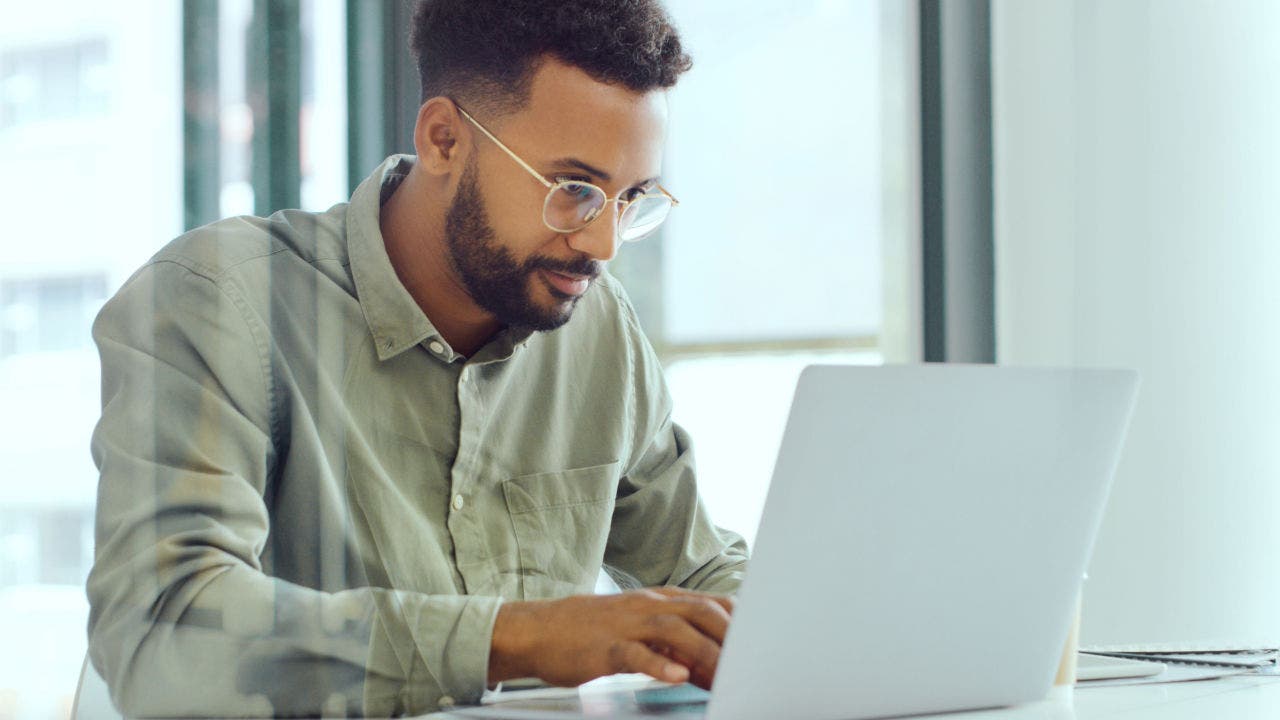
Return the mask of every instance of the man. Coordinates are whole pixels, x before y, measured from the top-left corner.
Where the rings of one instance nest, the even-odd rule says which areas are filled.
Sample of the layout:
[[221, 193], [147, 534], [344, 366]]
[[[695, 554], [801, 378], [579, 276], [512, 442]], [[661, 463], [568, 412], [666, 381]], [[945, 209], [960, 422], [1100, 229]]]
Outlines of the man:
[[[419, 57], [424, 99], [415, 128], [416, 157], [391, 157], [343, 204], [319, 214], [294, 211], [221, 221], [179, 237], [144, 266], [106, 306], [94, 327], [103, 362], [103, 414], [92, 443], [100, 474], [96, 561], [89, 580], [91, 657], [122, 709], [132, 715], [415, 714], [476, 700], [485, 687], [516, 676], [572, 685], [611, 672], [643, 672], [668, 681], [710, 684], [746, 559], [742, 539], [713, 527], [698, 499], [688, 438], [674, 423], [660, 368], [620, 287], [603, 271], [621, 240], [639, 238], [663, 220], [675, 201], [659, 183], [667, 90], [690, 63], [657, 0], [507, 3], [500, 0], [426, 0], [416, 12], [412, 44]], [[660, 588], [609, 596], [589, 596], [602, 565], [626, 586]]]

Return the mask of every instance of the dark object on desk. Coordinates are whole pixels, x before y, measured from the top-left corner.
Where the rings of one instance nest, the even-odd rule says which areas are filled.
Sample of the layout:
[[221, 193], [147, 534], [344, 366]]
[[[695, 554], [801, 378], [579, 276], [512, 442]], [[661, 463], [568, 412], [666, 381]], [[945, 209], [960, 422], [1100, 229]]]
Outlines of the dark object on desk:
[[1155, 652], [1131, 651], [1098, 651], [1089, 653], [1102, 656], [1154, 662], [1204, 666], [1263, 670], [1277, 667], [1277, 659], [1280, 655], [1280, 650], [1270, 649], [1257, 649], [1255, 650], [1223, 651]]

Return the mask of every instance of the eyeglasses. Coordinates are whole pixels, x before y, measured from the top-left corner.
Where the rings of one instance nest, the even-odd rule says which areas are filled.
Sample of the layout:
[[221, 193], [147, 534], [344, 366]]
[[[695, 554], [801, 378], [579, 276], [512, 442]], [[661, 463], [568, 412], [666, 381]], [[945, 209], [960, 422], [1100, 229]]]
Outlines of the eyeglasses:
[[556, 233], [572, 233], [582, 230], [602, 215], [610, 202], [619, 204], [617, 228], [618, 237], [623, 241], [637, 241], [652, 233], [667, 217], [672, 207], [679, 204], [678, 200], [661, 186], [657, 186], [658, 192], [644, 191], [627, 195], [628, 190], [614, 198], [609, 198], [603, 189], [589, 182], [574, 180], [549, 181], [505, 145], [462, 108], [457, 106], [460, 113], [548, 190], [543, 206], [543, 223]]

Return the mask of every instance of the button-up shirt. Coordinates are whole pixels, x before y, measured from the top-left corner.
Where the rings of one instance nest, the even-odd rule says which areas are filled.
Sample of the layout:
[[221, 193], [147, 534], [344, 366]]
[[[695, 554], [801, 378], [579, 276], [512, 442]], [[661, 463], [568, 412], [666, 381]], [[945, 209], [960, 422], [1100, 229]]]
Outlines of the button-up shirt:
[[602, 567], [625, 586], [675, 585], [712, 592], [735, 591], [746, 563], [743, 540], [712, 525], [697, 493], [689, 438], [675, 422], [660, 366], [620, 286], [606, 274], [585, 293], [568, 324], [548, 333], [508, 326], [469, 358], [455, 353], [401, 284], [386, 252], [379, 226], [379, 209], [404, 178], [415, 159], [396, 155], [359, 186], [350, 202], [321, 213], [283, 211], [266, 218], [232, 218], [192, 231], [166, 246], [107, 303], [93, 327], [103, 367], [103, 412], [91, 445], [100, 474], [94, 567], [89, 579], [91, 659], [126, 712], [153, 715], [391, 714], [428, 712], [445, 703], [475, 701], [485, 686], [493, 622], [503, 599], [547, 598], [591, 592]]

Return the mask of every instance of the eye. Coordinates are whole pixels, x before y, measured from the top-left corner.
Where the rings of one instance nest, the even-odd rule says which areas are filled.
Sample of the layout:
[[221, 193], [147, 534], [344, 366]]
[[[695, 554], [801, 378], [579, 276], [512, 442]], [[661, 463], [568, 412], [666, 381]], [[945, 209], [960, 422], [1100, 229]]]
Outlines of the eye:
[[636, 187], [628, 190], [623, 194], [622, 199], [628, 202], [633, 201], [649, 192], [649, 188], [641, 187]]
[[584, 199], [588, 198], [594, 194], [593, 186], [581, 179], [571, 177], [557, 176], [554, 181], [560, 184], [561, 191], [565, 192], [577, 199]]

